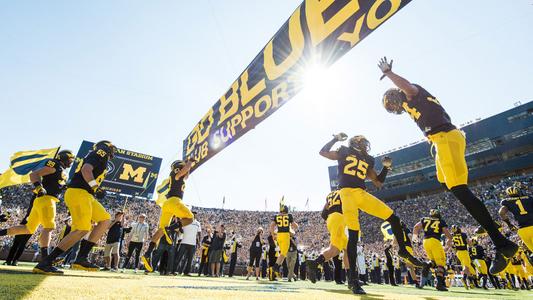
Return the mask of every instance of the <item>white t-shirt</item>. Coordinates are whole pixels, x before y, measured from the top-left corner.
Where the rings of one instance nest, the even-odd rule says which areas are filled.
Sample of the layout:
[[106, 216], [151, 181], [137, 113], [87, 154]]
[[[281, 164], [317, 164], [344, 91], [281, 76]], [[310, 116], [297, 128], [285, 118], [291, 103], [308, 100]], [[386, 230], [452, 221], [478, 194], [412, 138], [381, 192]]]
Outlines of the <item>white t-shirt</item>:
[[201, 227], [200, 223], [196, 220], [195, 221], [194, 219], [192, 223], [188, 225], [183, 227], [183, 238], [181, 242], [183, 244], [192, 245], [196, 245], [196, 239], [197, 233], [201, 232]]

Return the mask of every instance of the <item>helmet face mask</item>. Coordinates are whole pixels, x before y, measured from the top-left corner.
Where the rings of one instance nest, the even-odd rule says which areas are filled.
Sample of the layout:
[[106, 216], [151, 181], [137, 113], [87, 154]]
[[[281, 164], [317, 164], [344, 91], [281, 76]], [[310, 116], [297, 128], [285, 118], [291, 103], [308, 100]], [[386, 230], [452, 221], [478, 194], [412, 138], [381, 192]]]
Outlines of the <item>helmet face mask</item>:
[[349, 146], [354, 149], [367, 153], [371, 150], [370, 142], [362, 135], [357, 135], [349, 139]]
[[387, 112], [397, 114], [401, 114], [405, 111], [404, 110], [402, 106], [403, 102], [407, 101], [407, 99], [404, 93], [399, 89], [395, 88], [391, 88], [385, 92], [382, 99], [382, 103]]
[[65, 168], [69, 168], [72, 164], [75, 158], [74, 154], [69, 150], [62, 150], [56, 155], [56, 159], [58, 159], [63, 167]]

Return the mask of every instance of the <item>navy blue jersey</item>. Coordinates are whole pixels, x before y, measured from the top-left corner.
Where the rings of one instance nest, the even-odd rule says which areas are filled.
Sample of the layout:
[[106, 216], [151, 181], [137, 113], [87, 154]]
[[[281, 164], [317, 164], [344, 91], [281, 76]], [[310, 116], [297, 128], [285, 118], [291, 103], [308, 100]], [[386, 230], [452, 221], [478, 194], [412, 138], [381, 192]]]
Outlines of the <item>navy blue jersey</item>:
[[54, 159], [49, 159], [45, 164], [45, 166], [55, 169], [54, 173], [43, 176], [41, 182], [48, 195], [52, 196], [57, 198], [61, 192], [63, 187], [66, 183], [66, 176], [63, 171], [64, 171], [63, 167], [58, 160]]
[[456, 128], [451, 122], [451, 119], [444, 109], [440, 104], [438, 100], [422, 87], [416, 84], [414, 84], [418, 89], [418, 94], [408, 101], [402, 103], [403, 109], [408, 113], [425, 135], [434, 134], [440, 132], [446, 132]]
[[465, 233], [455, 233], [452, 240], [453, 242], [453, 244], [456, 250], [467, 250], [467, 237]]
[[175, 171], [171, 171], [169, 182], [169, 190], [167, 194], [167, 198], [173, 197], [177, 197], [183, 200], [183, 196], [185, 188], [185, 175], [180, 178], [176, 180], [176, 173], [173, 172]]
[[523, 196], [519, 197], [514, 197], [502, 200], [500, 205], [507, 207], [510, 212], [512, 213], [520, 228], [528, 227], [533, 225], [533, 202], [529, 196]]
[[485, 258], [485, 254], [483, 246], [477, 245], [470, 248], [470, 255], [472, 259], [480, 259], [484, 260]]
[[367, 176], [367, 169], [373, 169], [375, 160], [372, 156], [352, 148], [341, 146], [338, 150], [338, 176], [339, 188], [357, 188], [366, 189], [365, 180]]
[[336, 190], [327, 195], [327, 214], [328, 216], [333, 213], [335, 212], [343, 214], [342, 213], [342, 204], [339, 192], [340, 191]]
[[98, 149], [87, 154], [87, 156], [78, 163], [76, 171], [69, 182], [68, 187], [84, 189], [92, 194], [92, 189], [88, 183], [85, 180], [82, 175], [81, 169], [84, 164], [89, 164], [93, 166], [92, 175], [99, 186], [102, 183], [107, 173], [108, 154], [102, 149]]
[[273, 220], [276, 224], [278, 229], [278, 232], [290, 232], [290, 224], [293, 223], [293, 218], [292, 214], [279, 214], [274, 216]]
[[420, 222], [421, 222], [423, 226], [424, 236], [425, 239], [430, 238], [435, 238], [440, 240], [440, 238], [443, 233], [443, 228], [448, 226], [444, 220], [437, 218], [427, 217], [423, 217], [425, 218], [422, 218]]

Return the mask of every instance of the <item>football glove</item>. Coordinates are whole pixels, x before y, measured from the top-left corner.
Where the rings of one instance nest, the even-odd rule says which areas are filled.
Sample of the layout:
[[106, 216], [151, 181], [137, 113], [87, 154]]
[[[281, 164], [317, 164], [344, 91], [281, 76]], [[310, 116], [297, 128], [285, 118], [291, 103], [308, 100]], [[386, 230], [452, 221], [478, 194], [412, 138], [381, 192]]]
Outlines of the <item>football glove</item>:
[[384, 167], [390, 170], [392, 166], [392, 158], [387, 156], [384, 156], [381, 160], [383, 167]]
[[343, 132], [333, 135], [336, 140], [339, 141], [344, 141], [346, 140], [348, 136], [344, 133]]
[[383, 74], [380, 79], [381, 80], [386, 76], [385, 74], [393, 70], [392, 69], [393, 60], [392, 60], [389, 62], [388, 62], [386, 57], [384, 57], [379, 61], [378, 66], [383, 73]]
[[99, 187], [94, 187], [93, 190], [93, 194], [96, 199], [100, 200], [104, 199], [107, 193], [107, 192]]
[[35, 184], [34, 182], [34, 187], [33, 192], [37, 197], [41, 197], [45, 195], [46, 195], [47, 192], [41, 184], [40, 182], [36, 182]]

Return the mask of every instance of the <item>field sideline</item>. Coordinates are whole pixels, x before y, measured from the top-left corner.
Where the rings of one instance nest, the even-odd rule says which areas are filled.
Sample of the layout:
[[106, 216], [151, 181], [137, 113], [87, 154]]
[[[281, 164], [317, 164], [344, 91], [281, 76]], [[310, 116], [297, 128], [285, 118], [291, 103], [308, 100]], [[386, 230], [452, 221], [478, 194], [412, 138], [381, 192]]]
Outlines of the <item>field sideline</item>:
[[[32, 264], [23, 264], [17, 267], [0, 266], [0, 299], [168, 299], [172, 298], [193, 299], [292, 299], [352, 299], [357, 298], [345, 287], [323, 282], [314, 285], [309, 282], [280, 282], [272, 283], [265, 281], [245, 280], [241, 277], [233, 278], [177, 277], [136, 274], [131, 272], [121, 273], [97, 272], [92, 273], [67, 270], [65, 276], [47, 276], [31, 274]], [[481, 290], [467, 291], [461, 288], [453, 288], [450, 292], [441, 293], [429, 288], [419, 290], [412, 287], [405, 287], [393, 288], [387, 285], [373, 285], [364, 287], [369, 295], [360, 298], [365, 299], [454, 299], [462, 298], [477, 299], [533, 299], [533, 292], [521, 291], [515, 292], [511, 291]]]

